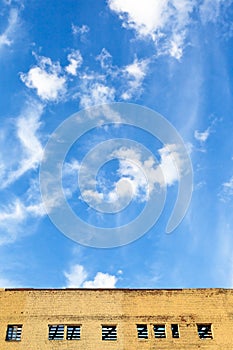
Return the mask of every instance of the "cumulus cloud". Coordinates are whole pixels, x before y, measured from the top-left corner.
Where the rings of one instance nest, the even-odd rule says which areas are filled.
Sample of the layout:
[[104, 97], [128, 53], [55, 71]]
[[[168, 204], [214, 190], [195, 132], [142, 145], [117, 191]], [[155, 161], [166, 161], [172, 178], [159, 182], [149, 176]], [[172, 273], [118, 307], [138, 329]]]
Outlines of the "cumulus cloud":
[[122, 21], [123, 27], [134, 30], [137, 36], [142, 39], [149, 38], [154, 41], [155, 44], [159, 53], [165, 53], [177, 59], [180, 59], [182, 55], [186, 33], [186, 28], [190, 22], [190, 15], [193, 11], [196, 3], [194, 0], [182, 0], [184, 1], [176, 0], [146, 0], [142, 2], [136, 2], [133, 0], [108, 0], [109, 8], [116, 13]]
[[[44, 57], [37, 57], [38, 65], [33, 67], [26, 73], [21, 73], [20, 77], [27, 87], [36, 90], [37, 94], [42, 100], [49, 101], [57, 101], [65, 95], [66, 89], [66, 78], [62, 74], [60, 63], [58, 62], [53, 63], [50, 58]], [[68, 68], [74, 73], [74, 66]]]
[[77, 75], [77, 71], [80, 66], [81, 66], [83, 61], [82, 57], [80, 53], [81, 52], [77, 50], [73, 50], [68, 56], [68, 60], [70, 63], [65, 69], [67, 73], [71, 74], [71, 75], [75, 76]]
[[115, 98], [115, 89], [104, 84], [99, 82], [91, 81], [87, 80], [83, 82], [82, 90], [79, 95], [80, 101], [80, 106], [84, 108], [91, 107], [89, 106], [103, 104], [113, 102]]
[[118, 279], [116, 276], [108, 274], [108, 273], [97, 272], [93, 280], [88, 280], [88, 274], [84, 267], [84, 266], [77, 264], [71, 267], [69, 272], [64, 272], [64, 275], [66, 279], [66, 287], [69, 288], [115, 288], [117, 283]]

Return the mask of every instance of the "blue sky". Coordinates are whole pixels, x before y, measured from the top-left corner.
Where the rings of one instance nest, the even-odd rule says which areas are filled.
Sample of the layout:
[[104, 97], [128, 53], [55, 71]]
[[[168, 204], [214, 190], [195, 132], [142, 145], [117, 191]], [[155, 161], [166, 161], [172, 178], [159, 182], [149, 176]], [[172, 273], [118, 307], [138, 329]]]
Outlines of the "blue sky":
[[[53, 1], [0, 0], [0, 101], [0, 287], [37, 287], [52, 288], [75, 287], [162, 288], [207, 287], [233, 287], [233, 143], [232, 94], [233, 0], [227, 0], [107, 0], [58, 0], [55, 5]], [[80, 244], [70, 239], [56, 227], [49, 217], [55, 207], [59, 208], [59, 199], [51, 189], [49, 205], [43, 202], [38, 171], [50, 153], [43, 150], [56, 129], [75, 112], [80, 118], [80, 126], [94, 123], [96, 127], [85, 133], [71, 145], [62, 165], [62, 184], [65, 197], [76, 216], [95, 227], [114, 228], [136, 218], [146, 206], [154, 190], [156, 212], [159, 190], [167, 191], [163, 210], [154, 226], [130, 244], [105, 249]], [[145, 107], [160, 114], [172, 125], [183, 140], [193, 168], [193, 188], [191, 202], [182, 221], [171, 234], [166, 234], [166, 227], [177, 197], [180, 183], [187, 167], [177, 144], [163, 142], [144, 130], [138, 130], [131, 118], [132, 126], [126, 126], [114, 111], [113, 102], [122, 102], [128, 111], [127, 103]], [[92, 119], [85, 115], [84, 110], [95, 111], [101, 103], [110, 108], [102, 114], [106, 122], [110, 109], [113, 124], [106, 126], [99, 114], [92, 113]], [[128, 207], [114, 214], [97, 212], [92, 206], [105, 202], [114, 212], [123, 203], [129, 203]], [[118, 140], [118, 148], [114, 150], [106, 142], [112, 140]], [[95, 181], [88, 175], [96, 169]], [[148, 119], [142, 112], [142, 124]], [[61, 217], [61, 221], [67, 223], [67, 216]], [[52, 186], [55, 174], [47, 185]], [[83, 176], [79, 187], [77, 178]], [[144, 153], [143, 145], [151, 154]]]

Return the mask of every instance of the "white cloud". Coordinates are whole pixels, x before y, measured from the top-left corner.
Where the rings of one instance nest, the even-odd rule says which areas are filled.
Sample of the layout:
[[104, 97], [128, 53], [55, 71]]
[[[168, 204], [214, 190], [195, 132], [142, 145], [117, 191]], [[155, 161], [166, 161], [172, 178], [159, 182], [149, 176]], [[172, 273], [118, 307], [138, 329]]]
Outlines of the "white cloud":
[[33, 194], [33, 198], [29, 194], [31, 190], [30, 188], [22, 198], [16, 198], [12, 200], [10, 204], [0, 207], [0, 245], [8, 244], [9, 243], [13, 243], [18, 237], [27, 235], [33, 232], [31, 229], [28, 233], [28, 225], [25, 231], [25, 225], [29, 219], [44, 217], [45, 213], [40, 197], [38, 194], [38, 189]]
[[0, 277], [0, 288], [16, 288], [16, 283], [6, 278], [2, 277]]
[[72, 25], [72, 31], [73, 35], [76, 35], [74, 36], [78, 35], [82, 36], [83, 35], [86, 33], [88, 33], [90, 29], [89, 28], [87, 25], [83, 25], [80, 27], [73, 24]]
[[91, 82], [85, 81], [82, 87], [82, 91], [79, 95], [80, 101], [80, 106], [84, 108], [91, 107], [89, 106], [103, 104], [113, 102], [115, 98], [115, 89], [112, 87], [107, 86], [102, 83], [90, 81]]
[[[173, 186], [185, 174], [186, 168], [185, 160], [178, 146], [174, 144], [168, 144], [158, 150], [161, 162], [157, 163], [154, 157], [146, 155], [139, 149], [134, 148], [122, 147], [113, 151], [109, 150], [111, 159], [118, 159], [119, 165], [117, 172], [119, 179], [110, 186], [109, 179], [102, 178], [98, 178], [98, 191], [96, 188], [97, 182], [92, 183], [88, 174], [82, 181], [82, 198], [91, 205], [95, 207], [107, 202], [109, 203], [109, 211], [111, 205], [114, 211], [120, 210], [121, 208], [129, 203], [131, 199], [141, 202], [147, 201], [154, 191], [158, 190], [158, 187]], [[93, 158], [83, 173], [92, 174], [95, 167], [95, 159]], [[102, 156], [104, 160], [104, 152], [102, 149]]]
[[23, 109], [20, 115], [16, 120], [16, 139], [15, 141], [16, 145], [19, 141], [19, 148], [17, 145], [17, 150], [15, 156], [16, 161], [17, 159], [17, 165], [13, 164], [14, 168], [12, 169], [4, 169], [7, 170], [7, 177], [3, 178], [2, 182], [0, 187], [4, 188], [14, 182], [24, 174], [28, 171], [37, 167], [42, 157], [43, 149], [41, 143], [39, 139], [38, 132], [41, 125], [40, 119], [43, 111], [43, 105], [33, 100], [29, 100]]
[[59, 62], [53, 63], [50, 58], [44, 57], [37, 57], [38, 65], [31, 68], [28, 73], [21, 73], [20, 77], [27, 87], [32, 89], [36, 89], [38, 95], [42, 100], [49, 101], [56, 101], [63, 97], [66, 91], [66, 79], [61, 73], [61, 68]]
[[203, 0], [202, 4], [200, 6], [199, 10], [201, 19], [203, 22], [204, 23], [211, 22], [215, 22], [218, 20], [221, 13], [221, 6], [228, 4], [228, 5], [233, 1], [223, 0]]
[[196, 139], [197, 140], [201, 142], [206, 142], [209, 137], [210, 133], [210, 128], [207, 128], [204, 132], [200, 132], [196, 130], [195, 129], [194, 136]]
[[85, 281], [83, 285], [84, 288], [115, 288], [116, 286], [117, 280], [118, 280], [116, 276], [111, 275], [107, 273], [98, 272], [94, 278], [94, 280], [92, 281]]
[[112, 57], [110, 53], [104, 48], [103, 48], [100, 54], [96, 57], [97, 61], [99, 61], [101, 65], [102, 68], [105, 69], [110, 67], [112, 63]]
[[73, 50], [68, 56], [68, 60], [70, 63], [65, 69], [67, 73], [72, 74], [70, 75], [76, 76], [77, 74], [77, 69], [81, 66], [83, 61], [82, 57], [80, 53], [80, 51], [76, 50], [77, 51]]
[[122, 21], [125, 28], [131, 29], [135, 30], [136, 34], [139, 38], [149, 38], [153, 40], [159, 53], [164, 53], [169, 54], [177, 59], [181, 58], [183, 50], [185, 38], [186, 28], [190, 22], [190, 15], [195, 7], [196, 1], [192, 0], [146, 0], [142, 2], [131, 0], [108, 0], [108, 4], [110, 9], [118, 14], [119, 17]]
[[67, 288], [78, 288], [82, 286], [87, 277], [87, 273], [82, 265], [77, 265], [79, 264], [72, 266], [69, 272], [64, 272], [64, 275], [66, 279], [67, 284], [66, 285]]
[[224, 201], [222, 202], [227, 202], [229, 200], [233, 197], [233, 176], [232, 176], [229, 181], [222, 184], [222, 188], [220, 194], [219, 193], [220, 200]]
[[85, 269], [83, 265], [76, 264], [71, 267], [69, 272], [64, 272], [64, 275], [66, 279], [66, 287], [69, 288], [115, 288], [118, 279], [116, 276], [108, 274], [108, 273], [97, 272], [97, 273], [93, 280], [87, 280], [88, 276], [88, 274]]
[[0, 34], [0, 49], [5, 46], [10, 46], [13, 44], [15, 35], [16, 35], [17, 26], [19, 25], [19, 15], [18, 10], [13, 8], [10, 11], [7, 28], [5, 29], [3, 33]]
[[217, 121], [220, 121], [216, 118], [212, 120], [211, 123], [207, 129], [202, 132], [200, 132], [197, 130], [195, 130], [194, 135], [195, 139], [201, 142], [201, 143], [205, 143], [208, 139], [210, 135], [214, 132], [215, 132], [215, 128], [214, 128]]
[[128, 86], [128, 89], [123, 92], [121, 97], [125, 100], [131, 99], [135, 94], [139, 95], [142, 91], [141, 87], [144, 79], [146, 75], [148, 68], [149, 60], [141, 60], [135, 59], [133, 63], [127, 66], [122, 69], [123, 76], [123, 80], [125, 81]]

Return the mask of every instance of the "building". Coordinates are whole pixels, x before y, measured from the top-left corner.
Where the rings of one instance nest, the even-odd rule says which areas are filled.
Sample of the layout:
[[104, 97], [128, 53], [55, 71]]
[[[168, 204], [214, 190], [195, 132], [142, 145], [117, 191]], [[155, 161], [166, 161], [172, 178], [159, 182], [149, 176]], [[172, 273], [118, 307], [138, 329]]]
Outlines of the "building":
[[156, 290], [102, 289], [0, 289], [0, 350], [47, 350], [80, 349], [101, 350], [115, 350], [178, 349], [204, 349], [208, 350], [217, 349], [222, 350], [233, 349], [233, 290], [225, 289], [192, 289]]

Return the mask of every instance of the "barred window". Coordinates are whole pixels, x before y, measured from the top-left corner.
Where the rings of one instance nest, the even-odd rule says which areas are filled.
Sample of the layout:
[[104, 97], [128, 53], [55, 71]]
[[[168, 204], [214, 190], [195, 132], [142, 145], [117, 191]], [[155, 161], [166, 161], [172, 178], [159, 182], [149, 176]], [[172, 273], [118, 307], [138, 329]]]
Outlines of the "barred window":
[[197, 328], [199, 337], [201, 339], [213, 339], [212, 331], [211, 326], [211, 324], [197, 324]]
[[8, 325], [7, 330], [6, 337], [6, 341], [19, 341], [21, 340], [22, 326], [23, 325]]
[[164, 324], [157, 324], [159, 325], [154, 325], [154, 337], [157, 338], [166, 338], [166, 329]]
[[138, 338], [141, 339], [148, 339], [148, 332], [147, 325], [145, 324], [137, 324], [137, 330]]
[[64, 336], [64, 325], [49, 325], [49, 334], [48, 339], [51, 340], [63, 340]]
[[79, 340], [80, 338], [80, 325], [68, 325], [67, 328], [67, 340]]
[[175, 338], [179, 338], [179, 328], [178, 324], [172, 324], [171, 327], [172, 333], [172, 337]]
[[102, 340], [111, 341], [117, 340], [117, 328], [116, 326], [102, 325]]

